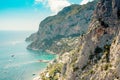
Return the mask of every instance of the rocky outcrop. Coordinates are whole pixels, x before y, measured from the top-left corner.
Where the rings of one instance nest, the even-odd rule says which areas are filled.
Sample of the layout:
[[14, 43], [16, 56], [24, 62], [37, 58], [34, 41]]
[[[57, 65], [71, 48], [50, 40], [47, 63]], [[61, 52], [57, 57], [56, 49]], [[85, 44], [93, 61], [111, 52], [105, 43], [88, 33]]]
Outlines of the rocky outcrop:
[[120, 28], [119, 9], [120, 1], [118, 0], [99, 0], [99, 1], [94, 12], [93, 17], [89, 26], [88, 32], [84, 35], [80, 37], [79, 44], [79, 46], [74, 48], [74, 49], [69, 52], [65, 53], [57, 58], [53, 63], [49, 65], [47, 69], [42, 73], [41, 74], [41, 80], [83, 80], [120, 80], [120, 58], [119, 60], [120, 54]]
[[28, 41], [32, 41], [32, 43], [27, 47], [28, 49], [37, 50], [45, 50], [49, 49], [54, 42], [55, 41], [59, 40], [63, 38], [75, 37], [79, 36], [87, 31], [89, 23], [90, 23], [91, 17], [93, 13], [94, 8], [97, 0], [92, 2], [91, 2], [85, 5], [73, 5], [66, 7], [61, 11], [57, 14], [58, 15], [48, 17], [45, 19], [40, 23], [38, 32], [33, 34], [25, 40]]

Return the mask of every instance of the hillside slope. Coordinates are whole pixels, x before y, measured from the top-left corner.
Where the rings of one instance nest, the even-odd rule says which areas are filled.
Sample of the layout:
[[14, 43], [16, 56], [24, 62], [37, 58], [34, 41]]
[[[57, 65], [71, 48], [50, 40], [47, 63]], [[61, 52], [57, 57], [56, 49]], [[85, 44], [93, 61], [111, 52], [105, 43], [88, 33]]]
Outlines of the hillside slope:
[[80, 37], [79, 43], [79, 47], [75, 47], [72, 51], [64, 53], [64, 54], [60, 56], [50, 64], [44, 72], [40, 74], [40, 76], [38, 80], [120, 80], [120, 1], [118, 0], [99, 0], [99, 1], [94, 12], [93, 17], [89, 26], [89, 28], [86, 34], [85, 35]]
[[40, 23], [38, 32], [37, 32], [33, 34], [25, 40], [28, 41], [32, 41], [32, 43], [27, 47], [28, 49], [37, 50], [46, 50], [50, 48], [54, 43], [54, 41], [60, 40], [60, 39], [64, 38], [75, 37], [79, 36], [87, 31], [89, 23], [90, 23], [91, 17], [93, 13], [94, 8], [96, 3], [96, 1], [92, 1], [94, 2], [91, 2], [85, 5], [73, 5], [66, 7], [61, 11], [57, 14], [58, 15], [48, 17], [45, 19]]

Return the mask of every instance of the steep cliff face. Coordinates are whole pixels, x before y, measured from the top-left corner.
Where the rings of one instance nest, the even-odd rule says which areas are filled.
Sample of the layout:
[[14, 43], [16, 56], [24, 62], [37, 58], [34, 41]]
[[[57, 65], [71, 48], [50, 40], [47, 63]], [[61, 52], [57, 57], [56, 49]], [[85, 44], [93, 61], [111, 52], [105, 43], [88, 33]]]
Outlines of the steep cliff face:
[[118, 0], [99, 0], [99, 1], [94, 12], [93, 17], [89, 26], [89, 30], [88, 31], [85, 35], [80, 37], [79, 43], [79, 47], [75, 47], [72, 51], [64, 53], [64, 54], [60, 56], [51, 64], [48, 67], [42, 74], [41, 72], [41, 78], [38, 79], [43, 80], [52, 80], [50, 79], [57, 80], [120, 80], [120, 58], [119, 60], [120, 54], [120, 17], [119, 19], [120, 13], [119, 14], [120, 6], [120, 1]]
[[28, 38], [27, 37], [26, 41], [33, 41], [28, 47], [28, 49], [38, 50], [42, 49], [44, 50], [49, 49], [49, 48], [54, 42], [52, 41], [56, 41], [59, 40], [63, 38], [74, 37], [79, 36], [87, 31], [89, 23], [90, 23], [91, 15], [92, 17], [93, 12], [96, 2], [97, 1], [92, 1], [94, 2], [91, 2], [85, 5], [72, 5], [65, 8], [57, 14], [58, 15], [48, 17], [40, 23], [38, 32], [33, 34]]

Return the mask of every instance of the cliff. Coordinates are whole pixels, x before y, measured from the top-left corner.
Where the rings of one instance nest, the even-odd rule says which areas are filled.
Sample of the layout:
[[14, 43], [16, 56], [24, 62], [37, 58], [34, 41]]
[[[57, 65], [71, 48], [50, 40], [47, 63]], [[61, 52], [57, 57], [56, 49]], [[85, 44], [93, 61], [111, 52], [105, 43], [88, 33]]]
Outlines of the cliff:
[[37, 79], [40, 80], [120, 80], [120, 1], [118, 0], [99, 0], [99, 1], [93, 14], [93, 16], [88, 30], [86, 34], [80, 37], [78, 46], [76, 47], [72, 50], [61, 55], [55, 60], [51, 63], [49, 65], [45, 71], [41, 73], [39, 78]]
[[[60, 47], [60, 48], [56, 46], [56, 52], [52, 45], [58, 45], [54, 42], [57, 41], [62, 41], [60, 40], [64, 38], [77, 37], [83, 34], [87, 31], [89, 23], [90, 23], [91, 17], [93, 13], [93, 11], [95, 7], [96, 1], [92, 1], [94, 2], [91, 2], [85, 5], [73, 5], [66, 7], [56, 15], [48, 17], [41, 22], [39, 26], [39, 30], [26, 39], [26, 41], [32, 41], [32, 43], [27, 47], [28, 49], [37, 50], [50, 50], [55, 53], [59, 53], [59, 51], [63, 50], [62, 48], [63, 46]], [[73, 46], [70, 46], [66, 45], [71, 48]], [[58, 52], [57, 50], [58, 48]], [[65, 49], [64, 51], [66, 51]], [[69, 51], [68, 49], [67, 51]]]

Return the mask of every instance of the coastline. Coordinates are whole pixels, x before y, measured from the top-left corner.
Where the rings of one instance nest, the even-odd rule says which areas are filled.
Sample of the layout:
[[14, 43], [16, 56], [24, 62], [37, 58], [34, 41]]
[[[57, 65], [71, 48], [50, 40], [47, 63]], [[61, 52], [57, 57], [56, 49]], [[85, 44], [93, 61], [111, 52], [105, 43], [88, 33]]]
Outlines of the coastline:
[[[44, 73], [46, 71], [47, 67], [43, 69], [39, 74], [39, 75], [32, 79], [35, 80], [42, 80], [40, 74]], [[52, 64], [54, 60], [50, 61], [49, 61], [47, 66], [50, 64]], [[46, 76], [47, 76], [47, 75], [46, 74]]]
[[33, 80], [41, 80], [40, 76], [36, 76], [38, 77], [33, 78]]
[[57, 54], [55, 53], [54, 52], [49, 50], [45, 50], [45, 52], [52, 54]]
[[56, 55], [56, 53], [52, 51], [47, 49], [45, 50], [33, 48], [27, 48], [28, 50], [33, 51], [42, 51], [46, 52], [50, 54]]

